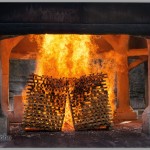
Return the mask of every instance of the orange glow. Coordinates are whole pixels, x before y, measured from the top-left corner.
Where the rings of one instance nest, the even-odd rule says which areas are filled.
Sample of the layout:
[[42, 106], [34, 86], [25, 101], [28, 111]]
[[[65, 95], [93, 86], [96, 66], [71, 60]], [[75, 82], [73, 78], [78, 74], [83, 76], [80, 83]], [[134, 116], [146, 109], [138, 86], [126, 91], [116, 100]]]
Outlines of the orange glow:
[[25, 128], [25, 131], [39, 131], [41, 129], [33, 128]]
[[[52, 76], [57, 78], [64, 77], [80, 77], [80, 76], [85, 74], [89, 74], [89, 54], [90, 50], [88, 46], [88, 43], [90, 43], [90, 36], [88, 35], [59, 35], [45, 34], [44, 36], [43, 34], [43, 39], [42, 43], [37, 60], [37, 67], [35, 73], [39, 75], [43, 75]], [[42, 41], [37, 41], [40, 42]]]
[[[117, 65], [115, 64], [119, 62], [117, 59], [115, 51], [99, 52], [98, 54], [96, 50], [101, 46], [91, 41], [97, 36], [93, 35], [88, 35], [66, 34], [45, 34], [43, 35], [34, 35], [30, 37], [35, 40], [37, 43], [39, 49], [39, 53], [37, 59], [37, 64], [36, 68], [35, 73], [39, 75], [44, 75], [51, 76], [55, 78], [59, 78], [66, 77], [70, 78], [77, 77], [77, 78], [83, 75], [88, 75], [91, 73], [101, 73], [99, 72], [107, 73], [108, 77], [106, 81], [108, 92], [109, 100], [111, 107], [112, 111], [112, 115], [115, 109], [114, 101], [115, 97], [114, 93], [115, 75]], [[74, 131], [69, 101], [67, 99], [66, 103], [65, 116], [63, 125], [62, 130], [65, 131]], [[100, 60], [98, 59], [102, 59], [101, 65], [99, 62], [95, 62], [95, 60]]]
[[71, 111], [70, 104], [68, 96], [67, 97], [65, 111], [65, 115], [63, 124], [62, 129], [63, 132], [68, 132], [75, 131], [73, 123]]
[[[45, 34], [44, 36], [43, 34], [43, 39], [41, 47], [39, 51], [39, 53], [37, 61], [37, 65], [35, 73], [39, 75], [44, 75], [51, 76], [55, 78], [67, 77], [71, 78], [72, 77], [79, 77], [82, 75], [88, 74], [90, 73], [89, 66], [89, 59], [90, 59], [89, 55], [90, 51], [90, 47], [88, 45], [90, 42], [90, 35], [53, 35]], [[62, 131], [66, 132], [70, 131], [74, 131], [73, 123], [70, 108], [69, 102], [67, 99], [66, 103], [65, 114], [64, 123], [63, 121]], [[42, 41], [37, 41], [40, 42]]]

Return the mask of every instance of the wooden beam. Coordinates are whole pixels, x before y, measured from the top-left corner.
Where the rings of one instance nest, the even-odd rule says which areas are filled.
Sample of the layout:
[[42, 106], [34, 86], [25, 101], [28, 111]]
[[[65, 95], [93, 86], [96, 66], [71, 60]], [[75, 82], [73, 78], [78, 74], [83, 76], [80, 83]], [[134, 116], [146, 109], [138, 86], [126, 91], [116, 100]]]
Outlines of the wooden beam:
[[136, 56], [148, 56], [148, 49], [146, 48], [142, 49], [130, 49], [127, 53], [128, 58], [129, 57]]
[[148, 57], [140, 57], [140, 58], [130, 63], [128, 69], [130, 71], [134, 68], [146, 61], [148, 60]]

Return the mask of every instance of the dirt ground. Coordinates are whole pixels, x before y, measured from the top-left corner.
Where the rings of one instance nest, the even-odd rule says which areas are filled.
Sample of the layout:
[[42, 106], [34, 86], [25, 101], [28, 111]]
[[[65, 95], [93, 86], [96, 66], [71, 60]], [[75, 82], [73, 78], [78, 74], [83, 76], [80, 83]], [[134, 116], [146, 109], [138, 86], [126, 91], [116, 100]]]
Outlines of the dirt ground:
[[55, 132], [31, 132], [17, 131], [14, 126], [13, 128], [12, 126], [10, 134], [9, 136], [11, 136], [11, 140], [7, 141], [0, 141], [0, 147], [5, 147], [12, 148], [10, 147], [27, 148], [31, 147], [35, 148], [38, 147], [57, 148], [55, 147], [62, 148], [112, 148], [118, 147], [121, 148], [146, 148], [150, 147], [150, 135], [145, 135], [147, 134], [142, 133], [142, 126], [141, 121], [130, 121], [132, 122], [127, 121], [127, 122], [116, 123], [112, 130], [108, 131], [109, 130], [91, 131], [76, 131], [71, 133]]

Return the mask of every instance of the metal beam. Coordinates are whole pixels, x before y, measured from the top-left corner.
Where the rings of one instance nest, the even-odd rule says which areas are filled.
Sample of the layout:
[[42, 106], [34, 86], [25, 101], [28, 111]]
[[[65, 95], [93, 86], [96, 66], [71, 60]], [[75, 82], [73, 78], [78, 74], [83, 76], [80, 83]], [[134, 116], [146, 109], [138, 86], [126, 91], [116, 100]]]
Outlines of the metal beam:
[[148, 56], [148, 49], [146, 48], [142, 49], [130, 49], [127, 53], [128, 58], [129, 57], [138, 56]]
[[148, 57], [140, 57], [140, 58], [134, 61], [129, 64], [128, 69], [130, 71], [139, 65], [148, 60]]
[[150, 34], [150, 24], [78, 24], [60, 23], [0, 23], [0, 33], [3, 35], [7, 34], [8, 35], [16, 35], [35, 34], [46, 34], [44, 33], [60, 34], [102, 34], [100, 35], [107, 34], [125, 34], [143, 36], [149, 36]]

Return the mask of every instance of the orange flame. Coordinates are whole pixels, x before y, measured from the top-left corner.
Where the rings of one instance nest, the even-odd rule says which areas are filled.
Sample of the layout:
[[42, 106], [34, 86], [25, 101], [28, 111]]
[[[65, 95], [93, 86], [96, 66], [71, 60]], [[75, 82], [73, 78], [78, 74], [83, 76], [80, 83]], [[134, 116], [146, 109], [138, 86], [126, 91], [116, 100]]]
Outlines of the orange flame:
[[70, 106], [70, 102], [68, 97], [67, 95], [66, 106], [65, 111], [65, 115], [63, 124], [62, 129], [63, 132], [70, 132], [76, 130], [74, 128], [74, 124], [73, 123], [71, 111]]
[[58, 35], [47, 34], [43, 35], [43, 40], [37, 61], [37, 64], [36, 73], [40, 75], [46, 75], [60, 78], [61, 77], [80, 77], [80, 76], [85, 74], [89, 74], [89, 52], [90, 50], [88, 46], [88, 43], [90, 43], [90, 36], [88, 35]]
[[[108, 74], [108, 79], [106, 82], [108, 89], [108, 93], [110, 104], [111, 104], [112, 112], [113, 113], [115, 109], [114, 101], [115, 95], [114, 96], [114, 91], [116, 64], [116, 54], [114, 51], [110, 51], [101, 53], [97, 53], [95, 49], [98, 49], [99, 45], [95, 43], [92, 43], [92, 40], [97, 36], [93, 35], [88, 35], [66, 34], [54, 34], [46, 34], [42, 35], [36, 35], [30, 36], [36, 40], [39, 50], [39, 54], [37, 58], [37, 64], [36, 68], [35, 73], [39, 75], [43, 75], [52, 76], [56, 78], [67, 77], [71, 78], [74, 77], [79, 77], [83, 75], [87, 75], [91, 73], [96, 73], [103, 72]], [[67, 102], [65, 112], [65, 117], [63, 126], [62, 130], [65, 131], [73, 131], [74, 129], [71, 114], [68, 100]], [[103, 59], [102, 64], [93, 62], [96, 59]]]

